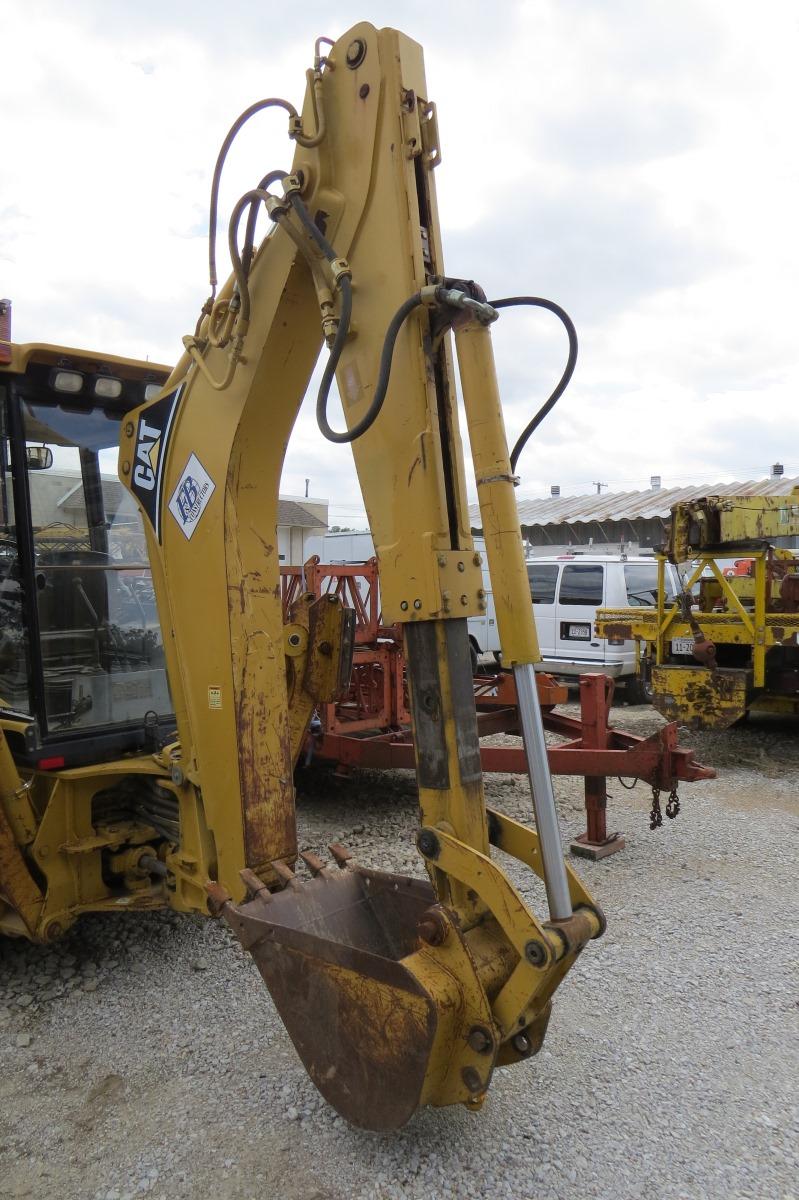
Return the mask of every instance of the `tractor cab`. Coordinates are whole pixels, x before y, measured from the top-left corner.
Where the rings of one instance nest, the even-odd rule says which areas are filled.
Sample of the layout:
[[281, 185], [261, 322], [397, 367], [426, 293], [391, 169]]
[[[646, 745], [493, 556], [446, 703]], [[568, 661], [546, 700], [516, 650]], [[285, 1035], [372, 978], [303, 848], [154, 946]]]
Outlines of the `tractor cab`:
[[6, 361], [0, 367], [0, 715], [17, 717], [24, 734], [8, 732], [16, 760], [44, 769], [92, 763], [154, 745], [174, 727], [161, 631], [141, 517], [116, 472], [120, 425], [126, 413], [160, 390], [169, 369], [151, 364], [40, 345], [4, 345]]

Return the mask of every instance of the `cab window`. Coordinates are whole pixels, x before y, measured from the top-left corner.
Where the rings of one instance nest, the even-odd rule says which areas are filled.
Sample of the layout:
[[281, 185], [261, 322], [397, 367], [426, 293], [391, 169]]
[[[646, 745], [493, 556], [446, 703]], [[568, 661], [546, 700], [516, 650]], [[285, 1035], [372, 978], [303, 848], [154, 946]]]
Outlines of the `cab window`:
[[29, 709], [29, 678], [30, 672], [26, 623], [24, 617], [26, 600], [19, 560], [10, 453], [10, 444], [7, 427], [7, 412], [5, 403], [0, 403], [0, 703], [5, 707], [24, 712]]
[[600, 564], [569, 564], [564, 567], [560, 586], [559, 601], [561, 605], [599, 606], [603, 603], [604, 581], [604, 565]]
[[559, 568], [556, 564], [544, 564], [528, 563], [527, 569], [532, 601], [535, 604], [554, 604], [558, 572]]
[[168, 715], [172, 708], [167, 681], [163, 645], [141, 519], [131, 497], [115, 475], [120, 415], [101, 406], [78, 410], [60, 404], [25, 401], [21, 405], [26, 451], [25, 457], [32, 524], [34, 585], [43, 674], [45, 718], [49, 732], [144, 721], [145, 714]]
[[[658, 571], [656, 563], [629, 563], [624, 564], [624, 573], [628, 605], [634, 607], [653, 607], [657, 605], [657, 577]], [[673, 602], [675, 593], [672, 574], [668, 569], [665, 574], [665, 598], [667, 602]]]

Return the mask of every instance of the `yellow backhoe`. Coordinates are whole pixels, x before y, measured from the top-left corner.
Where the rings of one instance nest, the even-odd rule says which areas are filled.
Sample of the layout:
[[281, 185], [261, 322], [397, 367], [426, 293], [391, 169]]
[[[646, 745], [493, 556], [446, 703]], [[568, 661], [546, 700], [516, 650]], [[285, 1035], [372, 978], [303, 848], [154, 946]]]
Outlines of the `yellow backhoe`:
[[[496, 1066], [528, 1059], [542, 1044], [555, 990], [585, 945], [605, 928], [601, 911], [563, 858], [534, 675], [538, 651], [514, 494], [519, 443], [509, 456], [492, 357], [490, 327], [503, 308], [525, 303], [558, 309], [534, 296], [488, 302], [477, 285], [445, 276], [433, 184], [440, 153], [435, 107], [428, 96], [420, 47], [401, 33], [360, 23], [337, 41], [318, 40], [301, 111], [274, 97], [253, 105], [233, 126], [216, 163], [211, 202], [211, 293], [175, 370], [50, 346], [1, 343], [3, 630], [0, 682], [0, 931], [46, 942], [59, 936], [81, 913], [161, 906], [222, 914], [254, 958], [302, 1060], [321, 1093], [351, 1122], [372, 1129], [398, 1128], [423, 1104], [481, 1106]], [[334, 698], [347, 682], [352, 652], [352, 613], [333, 600], [302, 596], [283, 623], [275, 529], [281, 466], [291, 430], [323, 342], [329, 349], [317, 404], [319, 430], [334, 444], [351, 444], [380, 564], [383, 617], [404, 629], [414, 730], [421, 825], [416, 842], [429, 879], [406, 878], [356, 865], [343, 847], [331, 847], [335, 867], [306, 854], [307, 875], [298, 875], [293, 773], [316, 704]], [[481, 561], [470, 534], [451, 345], [454, 340], [504, 659], [515, 675], [535, 813], [535, 831], [485, 806], [466, 620], [486, 606]], [[228, 149], [245, 120], [272, 108], [288, 125], [294, 164], [264, 171], [235, 206], [228, 230], [233, 276], [217, 291], [215, 243], [219, 178]], [[500, 862], [497, 850], [544, 881], [549, 915], [537, 917]], [[334, 377], [341, 396], [346, 428], [332, 429], [326, 409]], [[265, 211], [270, 233], [256, 247], [256, 220]], [[118, 443], [118, 483], [109, 457]]]

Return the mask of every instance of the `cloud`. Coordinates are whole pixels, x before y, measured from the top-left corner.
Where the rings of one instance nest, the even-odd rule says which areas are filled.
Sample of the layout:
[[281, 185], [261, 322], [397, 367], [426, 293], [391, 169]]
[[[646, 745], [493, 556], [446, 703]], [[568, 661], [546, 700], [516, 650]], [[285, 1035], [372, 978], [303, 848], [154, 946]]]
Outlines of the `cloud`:
[[[546, 494], [552, 481], [590, 490], [592, 479], [647, 483], [649, 474], [727, 476], [789, 456], [799, 375], [795, 322], [799, 253], [794, 224], [799, 198], [799, 152], [795, 135], [799, 41], [794, 5], [783, 0], [756, 14], [740, 0], [673, 0], [668, 4], [635, 0], [529, 0], [523, 3], [429, 5], [413, 0], [402, 8], [401, 25], [425, 46], [429, 96], [437, 101], [444, 162], [435, 173], [448, 271], [476, 278], [495, 295], [533, 292], [560, 301], [577, 321], [581, 350], [574, 381], [521, 460], [524, 494]], [[278, 18], [261, 3], [228, 0], [223, 12], [210, 0], [73, 1], [67, 12], [52, 0], [8, 9], [0, 104], [7, 115], [0, 169], [0, 293], [14, 298], [15, 336], [172, 361], [207, 294], [207, 216], [211, 174], [219, 146], [233, 118], [257, 97], [282, 93], [299, 104], [316, 35], [336, 35], [362, 17], [363, 6], [346, 0], [333, 11], [315, 0]], [[550, 392], [565, 362], [565, 338], [554, 317], [505, 312], [493, 334], [509, 433], [515, 434]], [[314, 393], [304, 403], [283, 473], [286, 489], [302, 495], [305, 477], [342, 506], [359, 504], [351, 451], [323, 444], [314, 423]], [[271, 166], [290, 161], [285, 122], [273, 112], [252, 121], [231, 153], [222, 183], [222, 213]], [[398, 22], [396, 4], [376, 0], [368, 12], [376, 25]], [[225, 215], [218, 237], [224, 259]]]

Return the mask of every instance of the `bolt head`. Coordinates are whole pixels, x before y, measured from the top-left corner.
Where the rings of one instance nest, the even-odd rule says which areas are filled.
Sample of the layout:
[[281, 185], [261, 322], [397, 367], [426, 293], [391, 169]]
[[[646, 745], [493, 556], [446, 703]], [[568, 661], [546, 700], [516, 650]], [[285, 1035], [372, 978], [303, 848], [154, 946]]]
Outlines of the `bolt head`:
[[417, 925], [417, 931], [421, 939], [430, 946], [437, 946], [443, 944], [449, 934], [449, 926], [446, 918], [441, 910], [436, 907], [431, 907], [423, 915]]
[[493, 1049], [493, 1039], [489, 1031], [485, 1028], [481, 1026], [475, 1026], [470, 1030], [467, 1040], [471, 1049], [478, 1053], [486, 1053]]
[[529, 1037], [524, 1031], [515, 1035], [512, 1039], [512, 1044], [515, 1051], [521, 1055], [528, 1056], [532, 1050], [532, 1044]]
[[400, 607], [402, 611], [407, 611], [409, 607], [408, 601], [404, 600], [400, 602]]
[[126, 437], [132, 437], [134, 431], [134, 427], [132, 421], [127, 421], [124, 428], [124, 432]]
[[549, 957], [547, 948], [542, 942], [532, 939], [525, 944], [524, 953], [526, 959], [531, 965], [538, 966], [543, 966], [547, 961]]

